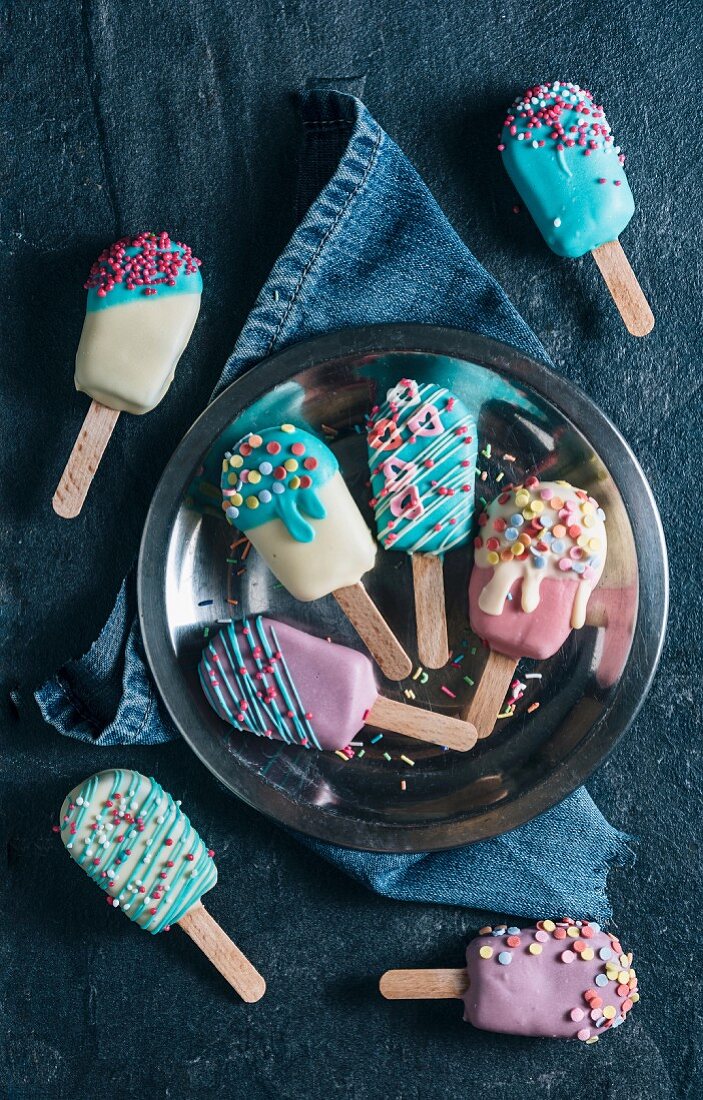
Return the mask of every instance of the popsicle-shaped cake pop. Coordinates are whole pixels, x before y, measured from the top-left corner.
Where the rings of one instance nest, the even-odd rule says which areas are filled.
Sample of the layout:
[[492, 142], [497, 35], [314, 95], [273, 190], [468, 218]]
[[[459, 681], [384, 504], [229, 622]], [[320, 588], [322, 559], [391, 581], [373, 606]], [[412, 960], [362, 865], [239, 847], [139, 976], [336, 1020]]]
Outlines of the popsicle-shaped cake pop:
[[521, 929], [504, 925], [484, 928], [468, 945], [464, 970], [397, 970], [384, 973], [379, 988], [386, 999], [420, 999], [461, 998], [464, 1003], [464, 1020], [482, 1030], [533, 1037], [577, 1039], [591, 1045], [609, 1030], [621, 1025], [640, 996], [631, 953], [625, 953], [617, 937], [593, 922], [566, 919], [538, 921], [535, 927]]
[[475, 541], [474, 565], [469, 584], [470, 627], [490, 645], [489, 659], [466, 715], [483, 738], [491, 733], [501, 704], [509, 688], [520, 657], [545, 660], [557, 653], [572, 631], [584, 625], [589, 597], [602, 575], [607, 549], [605, 514], [594, 497], [564, 481], [544, 482], [530, 476], [522, 485], [504, 490], [479, 518], [480, 532]]
[[289, 625], [261, 616], [226, 626], [204, 647], [198, 673], [206, 698], [220, 718], [239, 729], [300, 746], [325, 750], [343, 750], [366, 724], [463, 751], [475, 745], [476, 731], [469, 723], [435, 712], [431, 712], [380, 696], [371, 661], [361, 652], [309, 635]]
[[245, 1001], [258, 1001], [265, 992], [265, 981], [202, 906], [201, 898], [217, 882], [217, 871], [212, 855], [180, 808], [155, 780], [131, 770], [110, 769], [89, 777], [70, 792], [60, 809], [60, 835], [70, 855], [108, 896], [108, 902], [153, 935], [178, 923], [200, 948]]
[[187, 245], [172, 241], [168, 234], [143, 232], [134, 237], [125, 237], [103, 251], [93, 265], [85, 286], [87, 293], [86, 314], [76, 358], [75, 387], [93, 399], [79, 435], [53, 499], [54, 510], [63, 517], [72, 518], [78, 515], [121, 410], [139, 415], [151, 411], [163, 398], [174, 376], [176, 366], [187, 345], [198, 315], [202, 288], [200, 264]]
[[654, 325], [653, 315], [618, 240], [634, 213], [634, 199], [623, 168], [624, 157], [613, 136], [602, 107], [596, 104], [591, 93], [572, 83], [557, 81], [532, 87], [516, 99], [507, 111], [499, 146], [505, 168], [549, 247], [560, 256], [576, 258], [591, 251], [629, 331], [636, 336], [646, 335]]
[[421, 662], [431, 668], [440, 668], [449, 657], [442, 563], [445, 552], [469, 542], [473, 514], [477, 436], [476, 421], [460, 400], [444, 387], [404, 378], [388, 392], [384, 403], [374, 408], [368, 419], [368, 444], [372, 497], [379, 541], [386, 549], [404, 551], [412, 556], [418, 647]]
[[386, 676], [397, 681], [412, 672], [411, 661], [361, 584], [361, 577], [374, 566], [377, 546], [341, 475], [335, 455], [320, 439], [288, 423], [247, 435], [224, 457], [221, 476], [222, 504], [227, 520], [245, 534], [279, 580], [296, 600], [312, 601], [332, 593]]

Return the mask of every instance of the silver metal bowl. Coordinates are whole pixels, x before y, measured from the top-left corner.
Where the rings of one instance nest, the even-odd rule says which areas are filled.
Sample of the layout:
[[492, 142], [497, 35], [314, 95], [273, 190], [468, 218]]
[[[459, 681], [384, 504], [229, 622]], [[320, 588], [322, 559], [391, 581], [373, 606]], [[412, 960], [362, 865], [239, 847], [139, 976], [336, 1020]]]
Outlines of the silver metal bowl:
[[[668, 587], [665, 545], [659, 516], [643, 472], [617, 430], [586, 396], [544, 366], [505, 346], [459, 330], [403, 325], [347, 330], [295, 346], [262, 363], [231, 385], [198, 419], [173, 455], [155, 493], [143, 534], [138, 579], [141, 626], [149, 663], [168, 710], [188, 744], [221, 782], [247, 803], [294, 829], [336, 844], [375, 851], [415, 852], [452, 847], [510, 830], [553, 805], [577, 788], [604, 758], [642, 705], [658, 661], [667, 617]], [[444, 383], [479, 412], [479, 497], [491, 498], [500, 486], [536, 472], [548, 480], [563, 478], [594, 493], [608, 513], [609, 563], [589, 606], [591, 624], [576, 632], [547, 663], [521, 662], [520, 673], [537, 673], [512, 717], [500, 720], [493, 735], [466, 754], [451, 752], [388, 734], [372, 745], [373, 729], [363, 730], [354, 760], [261, 739], [231, 729], [218, 719], [203, 697], [195, 672], [206, 635], [231, 616], [266, 612], [353, 647], [362, 645], [331, 596], [311, 604], [298, 604], [281, 588], [253, 551], [242, 564], [234, 530], [223, 522], [216, 491], [222, 453], [247, 431], [286, 420], [328, 435], [350, 489], [369, 521], [364, 416], [379, 395], [403, 376]], [[456, 664], [399, 685], [379, 680], [384, 694], [405, 700], [404, 689], [415, 691], [416, 704], [453, 713], [471, 696], [470, 680], [478, 681], [486, 653], [467, 625], [467, 588], [471, 549], [452, 551], [444, 561], [450, 634]], [[415, 646], [410, 562], [406, 555], [379, 550], [375, 571], [364, 582], [412, 656]]]

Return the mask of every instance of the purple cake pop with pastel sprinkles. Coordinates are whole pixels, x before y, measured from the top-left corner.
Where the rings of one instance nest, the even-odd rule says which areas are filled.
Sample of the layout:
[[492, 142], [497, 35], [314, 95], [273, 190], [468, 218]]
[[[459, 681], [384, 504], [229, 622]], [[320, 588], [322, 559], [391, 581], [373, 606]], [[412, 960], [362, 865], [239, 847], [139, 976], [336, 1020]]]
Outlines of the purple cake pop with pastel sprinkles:
[[484, 928], [469, 944], [466, 952], [468, 987], [463, 996], [466, 1021], [483, 1030], [527, 1036], [578, 1039], [592, 1045], [607, 1031], [620, 1026], [639, 997], [636, 973], [632, 966], [632, 954], [624, 952], [616, 936], [603, 930], [595, 923], [564, 918], [558, 921], [547, 919], [538, 921], [535, 927], [521, 929], [502, 925]]

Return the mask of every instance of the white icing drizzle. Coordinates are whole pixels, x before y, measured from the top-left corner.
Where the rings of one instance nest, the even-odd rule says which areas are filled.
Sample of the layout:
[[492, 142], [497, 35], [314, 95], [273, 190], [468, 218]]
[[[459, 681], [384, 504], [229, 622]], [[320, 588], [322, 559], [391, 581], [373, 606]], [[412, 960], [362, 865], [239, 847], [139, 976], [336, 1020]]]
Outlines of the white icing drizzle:
[[571, 582], [568, 587], [573, 590], [570, 620], [572, 628], [579, 629], [584, 625], [588, 600], [602, 573], [607, 549], [604, 513], [593, 497], [563, 481], [541, 482], [532, 477], [522, 485], [506, 491], [492, 502], [480, 520], [481, 532], [475, 543], [475, 564], [481, 568], [493, 568], [492, 576], [480, 593], [478, 605], [486, 615], [501, 615], [514, 582], [521, 579], [521, 609], [528, 614], [534, 612], [540, 604], [540, 585], [545, 577]]

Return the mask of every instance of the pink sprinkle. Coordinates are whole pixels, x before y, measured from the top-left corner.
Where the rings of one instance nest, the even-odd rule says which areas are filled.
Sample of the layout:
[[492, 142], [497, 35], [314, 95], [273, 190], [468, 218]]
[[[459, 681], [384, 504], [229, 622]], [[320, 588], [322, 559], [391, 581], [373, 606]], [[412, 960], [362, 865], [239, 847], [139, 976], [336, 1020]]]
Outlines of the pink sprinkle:
[[561, 955], [561, 959], [564, 963], [569, 964], [573, 963], [576, 959], [576, 955], [573, 951], [569, 950], [565, 950]]
[[583, 1041], [587, 1040], [590, 1036], [590, 1028], [584, 1028], [579, 1030], [577, 1034], [577, 1038]]
[[604, 178], [599, 178], [598, 181], [599, 184], [604, 184], [608, 181]]
[[456, 698], [456, 694], [444, 685], [441, 685], [441, 689], [444, 693], [452, 698]]
[[577, 1007], [572, 1009], [570, 1015], [572, 1021], [577, 1022], [581, 1021], [584, 1017], [585, 1013], [581, 1008]]

